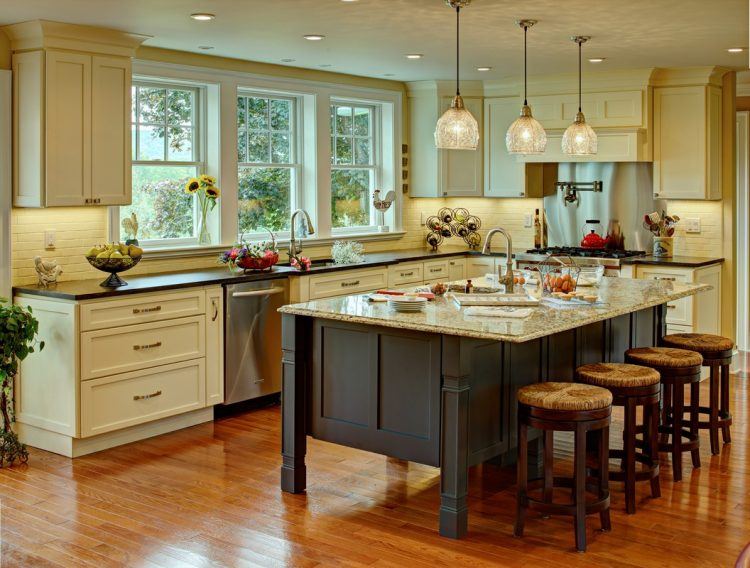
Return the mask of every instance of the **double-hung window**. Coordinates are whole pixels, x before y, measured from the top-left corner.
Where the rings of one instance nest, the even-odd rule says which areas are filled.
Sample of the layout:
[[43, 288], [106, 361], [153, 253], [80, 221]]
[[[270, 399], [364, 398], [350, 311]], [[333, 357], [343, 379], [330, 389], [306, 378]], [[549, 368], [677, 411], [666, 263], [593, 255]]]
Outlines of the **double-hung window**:
[[138, 238], [151, 245], [165, 245], [196, 244], [198, 216], [194, 197], [184, 191], [185, 182], [205, 171], [200, 105], [201, 101], [201, 90], [193, 86], [154, 82], [134, 81], [132, 89], [132, 205], [119, 208], [120, 220], [136, 212], [139, 224]]
[[372, 193], [380, 181], [380, 155], [377, 136], [378, 108], [374, 106], [344, 102], [335, 102], [330, 106], [331, 148], [331, 229], [342, 231], [348, 228], [367, 227], [374, 224], [371, 202]]
[[279, 232], [289, 231], [290, 210], [297, 205], [300, 168], [297, 128], [298, 103], [296, 98], [262, 94], [247, 93], [239, 95], [237, 103], [238, 159], [238, 227], [240, 234], [250, 235], [268, 230]]

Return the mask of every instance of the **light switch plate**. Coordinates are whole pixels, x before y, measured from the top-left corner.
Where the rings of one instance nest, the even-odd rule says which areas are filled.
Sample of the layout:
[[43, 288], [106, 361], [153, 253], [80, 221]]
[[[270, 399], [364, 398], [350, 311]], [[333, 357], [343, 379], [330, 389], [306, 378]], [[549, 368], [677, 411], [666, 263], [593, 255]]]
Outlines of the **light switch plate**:
[[524, 217], [524, 228], [531, 228], [533, 225], [533, 215], [531, 214], [525, 214]]
[[44, 232], [44, 243], [45, 249], [50, 250], [54, 250], [56, 246], [56, 232], [53, 228]]
[[701, 217], [694, 217], [692, 218], [687, 218], [683, 219], [684, 226], [686, 233], [701, 233]]

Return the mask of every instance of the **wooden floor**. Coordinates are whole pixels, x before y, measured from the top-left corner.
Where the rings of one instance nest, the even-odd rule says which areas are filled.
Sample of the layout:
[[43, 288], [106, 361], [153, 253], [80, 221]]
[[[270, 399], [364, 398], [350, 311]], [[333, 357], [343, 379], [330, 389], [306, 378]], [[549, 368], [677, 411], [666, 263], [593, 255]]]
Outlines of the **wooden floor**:
[[[573, 553], [573, 529], [570, 519], [529, 517], [524, 539], [511, 537], [515, 504], [512, 471], [488, 465], [473, 469], [470, 481], [470, 522], [468, 539], [456, 542], [437, 536], [438, 470], [311, 440], [308, 458], [308, 494], [286, 495], [279, 491], [279, 408], [260, 410], [71, 461], [46, 452], [33, 450], [29, 466], [0, 470], [2, 566], [304, 566], [611, 566], [729, 566], [750, 537], [750, 433], [747, 418], [749, 382], [734, 378], [734, 443], [724, 447], [721, 456], [711, 457], [704, 437], [703, 468], [694, 471], [686, 458], [684, 482], [672, 484], [667, 461], [662, 462], [662, 499], [649, 500], [646, 487], [639, 487], [638, 514], [627, 517], [619, 486], [614, 486], [612, 533], [597, 533], [598, 518], [589, 521], [589, 551], [585, 554]], [[570, 447], [560, 443], [559, 457], [566, 459]]]

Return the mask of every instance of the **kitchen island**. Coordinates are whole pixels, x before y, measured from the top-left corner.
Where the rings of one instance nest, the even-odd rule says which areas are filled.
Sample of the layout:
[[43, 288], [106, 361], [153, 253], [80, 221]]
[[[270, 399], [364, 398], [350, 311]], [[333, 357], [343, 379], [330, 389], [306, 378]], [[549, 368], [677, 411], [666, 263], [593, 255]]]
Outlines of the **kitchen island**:
[[559, 308], [543, 302], [525, 319], [467, 315], [450, 298], [437, 298], [421, 313], [396, 313], [385, 304], [369, 302], [367, 295], [346, 296], [281, 307], [283, 361], [281, 489], [296, 494], [306, 489], [306, 436], [441, 468], [440, 535], [461, 538], [467, 530], [467, 468], [494, 458], [505, 462], [512, 461], [516, 444], [515, 392], [522, 386], [539, 381], [571, 381], [578, 365], [604, 361], [623, 361], [625, 351], [632, 347], [655, 346], [665, 331], [666, 303], [711, 288], [705, 285], [606, 277], [598, 288], [602, 304]]

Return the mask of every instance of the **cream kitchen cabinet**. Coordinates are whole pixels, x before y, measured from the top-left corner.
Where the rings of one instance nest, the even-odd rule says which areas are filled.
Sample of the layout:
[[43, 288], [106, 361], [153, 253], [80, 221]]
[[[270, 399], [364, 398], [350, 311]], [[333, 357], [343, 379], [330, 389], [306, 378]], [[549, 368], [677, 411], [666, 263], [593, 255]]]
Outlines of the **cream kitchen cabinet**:
[[704, 267], [682, 267], [643, 265], [636, 265], [635, 274], [637, 278], [680, 283], [698, 283], [711, 285], [711, 289], [688, 297], [679, 299], [668, 303], [666, 320], [668, 333], [705, 333], [721, 335], [721, 264], [715, 264]]
[[722, 198], [722, 89], [713, 85], [688, 85], [690, 86], [654, 87], [654, 169], [653, 182], [654, 196], [663, 199], [678, 199], [709, 200]]
[[136, 294], [115, 298], [74, 301], [19, 295], [14, 299], [17, 304], [30, 305], [40, 323], [40, 338], [46, 342], [45, 349], [22, 362], [16, 389], [17, 428], [21, 440], [30, 445], [72, 457], [160, 434], [213, 419], [213, 405], [223, 402], [223, 291], [219, 285], [166, 292]]
[[2, 28], [10, 36], [13, 52], [14, 93], [13, 100], [13, 204], [18, 207], [125, 205], [131, 203], [131, 152], [130, 129], [131, 97], [131, 58], [137, 45], [145, 38], [108, 30], [46, 22], [27, 22]]
[[449, 270], [449, 281], [454, 281], [461, 280], [466, 278], [466, 274], [467, 258], [451, 258], [448, 260]]

